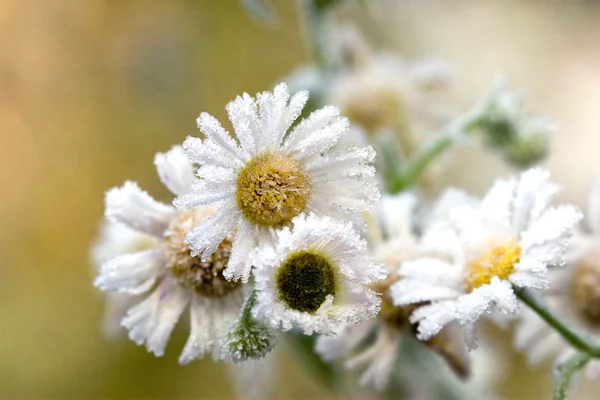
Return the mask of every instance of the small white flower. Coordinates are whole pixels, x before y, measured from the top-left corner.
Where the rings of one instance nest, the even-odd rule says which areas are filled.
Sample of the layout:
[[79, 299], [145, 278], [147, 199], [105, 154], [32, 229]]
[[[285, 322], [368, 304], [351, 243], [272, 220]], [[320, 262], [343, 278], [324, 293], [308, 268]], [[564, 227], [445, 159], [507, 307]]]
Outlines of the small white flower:
[[[361, 369], [362, 373], [359, 382], [363, 386], [371, 387], [379, 391], [387, 387], [394, 365], [396, 365], [399, 345], [406, 337], [414, 337], [414, 327], [409, 321], [411, 306], [397, 307], [393, 305], [389, 290], [390, 286], [400, 278], [395, 274], [402, 262], [421, 257], [425, 255], [415, 231], [418, 224], [417, 211], [418, 199], [415, 194], [409, 192], [396, 195], [384, 195], [374, 210], [372, 219], [367, 219], [367, 231], [369, 235], [369, 242], [376, 260], [384, 265], [387, 271], [387, 278], [368, 286], [376, 291], [382, 300], [381, 309], [376, 318], [353, 325], [347, 325], [335, 336], [321, 336], [317, 339], [315, 351], [326, 361], [345, 359], [345, 367], [349, 369]], [[449, 343], [456, 337], [449, 329], [426, 344], [445, 358], [459, 375], [464, 376], [469, 366], [465, 354], [462, 339], [457, 343]], [[444, 218], [449, 201], [454, 203], [459, 194], [455, 189], [444, 194], [431, 210], [436, 215], [435, 220], [439, 222]], [[367, 339], [373, 335], [375, 339], [371, 342]], [[427, 216], [427, 220], [434, 218]]]
[[201, 253], [204, 260], [208, 259], [228, 233], [238, 228], [229, 263], [224, 273], [228, 279], [247, 281], [251, 272], [251, 265], [247, 255], [255, 247], [271, 239], [274, 231], [288, 225], [294, 217], [305, 211], [346, 220], [351, 219], [358, 221], [357, 212], [368, 209], [380, 196], [373, 176], [375, 152], [371, 147], [357, 148], [335, 151], [331, 149], [348, 130], [349, 124], [336, 107], [328, 106], [314, 112], [290, 130], [291, 126], [300, 114], [308, 98], [308, 92], [301, 91], [290, 98], [286, 84], [278, 84], [273, 91], [260, 93], [254, 98], [246, 94], [230, 102], [226, 108], [234, 129], [237, 141], [225, 130], [215, 118], [203, 112], [198, 119], [198, 127], [207, 137], [203, 140], [189, 136], [183, 145], [190, 160], [200, 165], [197, 181], [192, 192], [178, 197], [173, 203], [178, 207], [192, 208], [219, 201], [219, 209], [214, 216], [191, 229], [186, 238], [191, 246], [193, 255]]
[[[155, 237], [137, 232], [128, 228], [124, 224], [110, 222], [104, 220], [100, 228], [99, 236], [91, 248], [90, 255], [91, 262], [94, 267], [94, 274], [97, 274], [104, 263], [120, 255], [149, 249], [158, 245], [158, 241]], [[120, 323], [128, 308], [140, 300], [134, 296], [116, 293], [109, 293], [106, 297], [107, 302], [102, 327], [104, 334], [109, 337], [117, 337], [123, 330]]]
[[376, 293], [364, 286], [385, 276], [380, 265], [376, 264], [366, 250], [366, 242], [354, 231], [351, 223], [338, 221], [331, 218], [303, 214], [293, 219], [293, 230], [287, 227], [277, 232], [277, 241], [275, 246], [265, 245], [252, 252], [250, 257], [255, 268], [254, 272], [256, 283], [257, 297], [256, 304], [252, 311], [254, 316], [264, 320], [273, 327], [288, 330], [295, 326], [301, 328], [306, 334], [319, 333], [333, 334], [342, 326], [347, 323], [353, 324], [375, 316], [379, 310], [379, 300]]
[[[549, 308], [576, 329], [588, 332], [600, 341], [600, 262], [600, 178], [595, 180], [590, 191], [586, 217], [586, 231], [577, 231], [570, 243], [567, 253], [567, 263], [565, 267], [558, 267], [550, 269], [551, 289], [543, 294]], [[520, 316], [516, 328], [514, 342], [516, 348], [526, 353], [529, 363], [535, 365], [554, 356], [557, 364], [565, 360], [573, 353], [572, 349], [556, 331], [551, 328], [532, 311], [524, 310]], [[592, 380], [600, 380], [600, 361], [592, 360], [585, 366], [585, 376]]]
[[424, 245], [445, 251], [451, 256], [453, 262], [438, 258], [425, 258], [404, 263], [398, 272], [404, 277], [392, 286], [391, 291], [396, 305], [427, 303], [412, 314], [411, 321], [419, 323], [419, 339], [427, 340], [438, 332], [450, 321], [457, 320], [463, 325], [467, 343], [471, 348], [476, 347], [475, 324], [481, 315], [497, 309], [506, 314], [515, 314], [518, 310], [518, 302], [511, 285], [527, 288], [544, 289], [548, 287], [548, 266], [562, 265], [567, 243], [582, 215], [574, 206], [564, 205], [550, 208], [550, 203], [558, 191], [558, 187], [549, 181], [549, 172], [540, 168], [534, 168], [522, 174], [520, 179], [498, 180], [478, 207], [459, 207], [453, 212], [450, 226], [433, 227], [424, 237]]
[[[191, 226], [211, 216], [216, 209], [209, 206], [190, 211], [181, 211], [156, 201], [132, 182], [126, 182], [122, 187], [114, 188], [107, 192], [105, 215], [110, 222], [120, 223], [137, 232], [154, 237], [157, 244], [150, 249], [120, 255], [107, 261], [101, 266], [94, 284], [102, 290], [136, 297], [141, 300], [129, 309], [121, 324], [129, 330], [129, 337], [139, 345], [145, 344], [148, 350], [158, 356], [163, 355], [168, 340], [175, 325], [189, 304], [191, 333], [179, 360], [182, 365], [212, 351], [214, 358], [219, 357], [219, 343], [224, 333], [239, 312], [243, 299], [241, 285], [227, 281], [222, 273], [231, 252], [231, 236], [222, 240], [213, 256], [203, 261], [191, 256], [189, 247], [184, 241], [185, 234]], [[171, 151], [156, 156], [155, 163], [162, 182], [176, 195], [189, 191], [193, 180], [193, 167], [180, 147], [174, 147]]]

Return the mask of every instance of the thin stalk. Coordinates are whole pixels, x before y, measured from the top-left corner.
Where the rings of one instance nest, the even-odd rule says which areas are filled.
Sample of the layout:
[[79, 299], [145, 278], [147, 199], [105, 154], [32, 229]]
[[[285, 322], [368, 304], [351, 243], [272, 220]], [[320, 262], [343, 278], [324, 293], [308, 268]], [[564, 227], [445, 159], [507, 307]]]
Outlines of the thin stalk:
[[600, 358], [600, 348], [595, 344], [590, 342], [588, 338], [573, 330], [563, 321], [554, 314], [533, 295], [529, 290], [521, 288], [514, 287], [515, 294], [520, 300], [537, 314], [541, 318], [554, 330], [558, 333], [574, 348], [589, 355], [591, 357], [596, 358]]
[[590, 361], [591, 357], [589, 354], [580, 352], [574, 354], [565, 362], [558, 367], [558, 377], [557, 384], [553, 399], [556, 400], [566, 400], [571, 381], [574, 374], [583, 368]]
[[326, 25], [327, 13], [327, 6], [321, 4], [315, 0], [299, 0], [301, 11], [303, 17], [305, 34], [312, 54], [312, 57], [318, 67], [324, 72], [329, 72], [331, 68], [331, 61], [328, 52], [328, 34]]
[[390, 186], [391, 193], [397, 193], [413, 185], [420, 176], [432, 162], [456, 144], [462, 142], [466, 137], [477, 129], [480, 123], [482, 115], [480, 106], [454, 121], [436, 137], [424, 146], [413, 156], [409, 160], [398, 176], [393, 180]]

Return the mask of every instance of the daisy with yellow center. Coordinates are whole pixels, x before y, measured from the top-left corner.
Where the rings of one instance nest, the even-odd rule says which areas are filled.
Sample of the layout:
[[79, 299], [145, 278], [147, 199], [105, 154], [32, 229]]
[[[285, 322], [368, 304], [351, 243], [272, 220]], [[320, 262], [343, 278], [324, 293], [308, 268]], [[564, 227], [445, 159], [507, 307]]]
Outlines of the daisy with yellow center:
[[203, 260], [208, 260], [229, 233], [237, 230], [225, 276], [229, 279], [247, 281], [251, 272], [251, 264], [247, 255], [255, 247], [271, 240], [275, 231], [289, 225], [294, 217], [309, 212], [341, 219], [357, 221], [357, 213], [367, 209], [380, 197], [374, 177], [374, 169], [370, 164], [374, 161], [375, 153], [371, 147], [332, 150], [339, 139], [348, 132], [349, 124], [336, 107], [328, 106], [316, 111], [292, 128], [293, 123], [299, 116], [308, 98], [307, 92], [300, 92], [290, 97], [287, 84], [278, 84], [273, 91], [260, 93], [254, 98], [245, 94], [227, 104], [227, 111], [235, 133], [235, 140], [215, 118], [203, 112], [197, 120], [199, 129], [207, 136], [203, 139], [188, 137], [184, 144], [185, 151], [191, 161], [199, 165], [198, 176], [193, 189], [174, 200], [176, 207], [189, 209], [217, 202], [219, 207], [214, 216], [192, 228], [186, 237], [194, 255], [200, 254]]
[[380, 301], [375, 292], [365, 286], [383, 277], [384, 272], [380, 265], [375, 263], [366, 250], [366, 244], [352, 228], [352, 223], [337, 221], [328, 217], [302, 214], [292, 220], [293, 227], [278, 231], [276, 245], [265, 245], [252, 252], [250, 257], [255, 268], [254, 273], [256, 284], [256, 303], [252, 310], [253, 316], [266, 322], [272, 327], [286, 331], [295, 326], [301, 329], [307, 334], [317, 333], [334, 334], [344, 325], [357, 323], [374, 317], [379, 310]]
[[[600, 340], [600, 177], [594, 181], [590, 191], [584, 228], [577, 231], [570, 243], [566, 254], [567, 264], [563, 267], [550, 268], [551, 289], [545, 293], [545, 300], [550, 309], [576, 329], [587, 332]], [[548, 359], [555, 358], [559, 364], [575, 352], [570, 345], [564, 341], [560, 335], [552, 329], [532, 311], [524, 310], [520, 317], [516, 327], [514, 342], [516, 348], [525, 352], [529, 362], [534, 365]], [[592, 359], [585, 367], [585, 377], [597, 381], [600, 377], [600, 361]]]
[[[130, 297], [131, 306], [120, 323], [129, 331], [129, 337], [139, 345], [145, 344], [148, 350], [158, 356], [162, 356], [171, 333], [184, 311], [188, 308], [191, 326], [189, 338], [179, 359], [180, 364], [186, 364], [211, 351], [214, 359], [220, 356], [220, 344], [227, 330], [240, 311], [243, 301], [241, 283], [231, 282], [225, 279], [223, 272], [230, 257], [233, 237], [231, 231], [218, 245], [215, 252], [205, 259], [193, 256], [184, 238], [189, 228], [211, 217], [217, 209], [213, 206], [200, 207], [193, 210], [178, 210], [171, 206], [156, 201], [132, 182], [126, 182], [122, 187], [114, 188], [107, 192], [105, 216], [111, 223], [124, 225], [129, 229], [152, 238], [148, 249], [117, 255], [100, 265], [95, 284], [101, 290]], [[194, 178], [193, 167], [179, 146], [164, 154], [156, 154], [155, 163], [161, 180], [176, 196], [190, 191]]]
[[[408, 192], [397, 195], [384, 195], [367, 220], [368, 232], [368, 240], [376, 261], [381, 262], [386, 269], [387, 277], [368, 286], [381, 298], [381, 309], [375, 318], [353, 325], [347, 325], [335, 336], [321, 335], [317, 340], [315, 350], [326, 361], [345, 359], [344, 366], [349, 369], [361, 371], [360, 385], [383, 391], [388, 385], [393, 370], [398, 361], [399, 347], [404, 340], [414, 337], [416, 326], [409, 322], [410, 313], [417, 306], [413, 305], [395, 307], [390, 292], [390, 286], [399, 280], [396, 271], [402, 262], [424, 256], [416, 232], [417, 224], [416, 211], [419, 198], [415, 194]], [[445, 329], [425, 344], [442, 356], [459, 376], [463, 377], [468, 373], [469, 365], [465, 347], [459, 332], [455, 334], [457, 329]], [[445, 209], [459, 198], [463, 201], [469, 201], [464, 193], [453, 190], [444, 193], [431, 212], [431, 220], [439, 224], [444, 217]]]
[[497, 309], [506, 314], [515, 314], [520, 308], [512, 286], [545, 290], [548, 286], [548, 266], [562, 265], [567, 244], [582, 214], [573, 206], [563, 205], [551, 208], [550, 203], [558, 191], [558, 187], [549, 181], [549, 172], [540, 168], [534, 168], [522, 174], [520, 179], [498, 180], [478, 206], [457, 206], [451, 213], [450, 223], [434, 227], [424, 235], [423, 245], [448, 254], [448, 259], [426, 258], [403, 263], [399, 270], [402, 279], [391, 287], [395, 305], [417, 304], [423, 302], [430, 302], [412, 313], [411, 321], [418, 322], [418, 338], [428, 340], [450, 322], [456, 320], [463, 326], [467, 343], [472, 348], [476, 347], [475, 324], [480, 317]]

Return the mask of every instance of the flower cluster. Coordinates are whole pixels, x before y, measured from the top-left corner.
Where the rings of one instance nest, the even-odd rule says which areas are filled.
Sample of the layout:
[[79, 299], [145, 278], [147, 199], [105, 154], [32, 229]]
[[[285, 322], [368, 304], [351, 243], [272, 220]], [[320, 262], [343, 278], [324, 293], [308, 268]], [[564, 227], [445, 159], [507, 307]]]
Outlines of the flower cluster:
[[[487, 315], [494, 321], [510, 319], [519, 313], [519, 301], [525, 290], [547, 291], [551, 303], [583, 329], [597, 333], [600, 316], [598, 300], [600, 229], [600, 183], [596, 182], [590, 197], [587, 233], [576, 229], [582, 213], [572, 205], [551, 205], [559, 190], [547, 170], [537, 167], [525, 171], [517, 178], [499, 179], [481, 200], [451, 187], [433, 202], [415, 190], [380, 196], [373, 147], [339, 143], [351, 127], [336, 107], [326, 106], [297, 121], [309, 97], [304, 90], [290, 96], [287, 84], [279, 84], [270, 92], [239, 96], [226, 106], [235, 138], [213, 117], [203, 112], [197, 121], [204, 138], [188, 137], [182, 145], [156, 155], [154, 162], [160, 179], [173, 195], [172, 205], [157, 201], [131, 181], [107, 191], [104, 228], [91, 254], [97, 268], [96, 287], [110, 294], [105, 326], [108, 333], [116, 333], [118, 320], [132, 340], [157, 356], [163, 355], [171, 333], [183, 314], [189, 313], [189, 337], [178, 359], [181, 365], [210, 354], [213, 359], [237, 363], [266, 356], [275, 346], [281, 333], [294, 329], [303, 335], [319, 334], [314, 350], [327, 362], [343, 359], [348, 370], [362, 369], [360, 384], [382, 390], [391, 385], [404, 344], [419, 339], [424, 347], [443, 359], [454, 373], [465, 380], [473, 371], [467, 350], [477, 349], [476, 323]], [[574, 352], [562, 338], [531, 311], [526, 310], [517, 317], [516, 346], [527, 350], [532, 363], [556, 353], [561, 361]], [[474, 120], [485, 136], [494, 131], [485, 125], [498, 116], [498, 108], [489, 106], [503, 96], [494, 95], [483, 102]], [[589, 363], [589, 373], [599, 370], [597, 361]]]
[[[175, 196], [173, 206], [157, 202], [132, 181], [107, 192], [105, 217], [112, 226], [118, 226], [119, 231], [109, 232], [96, 247], [99, 269], [95, 284], [101, 290], [127, 297], [129, 307], [121, 322], [131, 339], [158, 356], [162, 355], [173, 328], [187, 308], [190, 315], [190, 336], [178, 361], [183, 365], [210, 352], [213, 358], [237, 361], [264, 356], [276, 344], [276, 330], [286, 331], [295, 326], [307, 333], [335, 333], [341, 325], [357, 323], [375, 316], [380, 308], [380, 300], [367, 285], [384, 277], [383, 269], [371, 257], [358, 231], [362, 225], [359, 213], [368, 210], [380, 197], [374, 177], [374, 151], [371, 147], [331, 149], [348, 130], [349, 124], [334, 106], [324, 107], [294, 125], [308, 98], [307, 91], [290, 96], [287, 85], [281, 83], [271, 92], [239, 96], [226, 106], [235, 134], [235, 140], [210, 114], [202, 113], [197, 122], [205, 139], [189, 137], [183, 144], [155, 157], [155, 164], [161, 181]], [[123, 239], [121, 229], [146, 238], [143, 247], [133, 239]], [[104, 248], [120, 243], [120, 248], [112, 254]]]

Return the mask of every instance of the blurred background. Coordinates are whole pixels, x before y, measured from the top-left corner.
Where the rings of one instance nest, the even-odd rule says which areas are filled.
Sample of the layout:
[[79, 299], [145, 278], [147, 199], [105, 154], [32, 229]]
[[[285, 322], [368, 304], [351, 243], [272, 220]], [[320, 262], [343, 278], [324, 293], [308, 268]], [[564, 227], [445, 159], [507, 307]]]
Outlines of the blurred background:
[[[93, 287], [89, 251], [103, 214], [103, 192], [129, 178], [158, 198], [169, 201], [168, 194], [158, 181], [152, 161], [156, 151], [164, 151], [196, 131], [195, 119], [202, 110], [225, 119], [225, 103], [239, 93], [266, 90], [297, 66], [310, 60], [299, 24], [299, 13], [293, 0], [271, 0], [279, 19], [275, 27], [266, 27], [249, 18], [237, 0], [51, 0], [0, 0], [0, 204], [0, 305], [0, 398], [230, 398], [235, 395], [224, 366], [204, 360], [180, 368], [175, 361], [187, 335], [181, 326], [160, 360], [126, 339], [108, 340], [102, 336], [103, 296]], [[506, 74], [512, 87], [527, 89], [527, 110], [551, 116], [559, 125], [551, 155], [545, 163], [565, 189], [561, 199], [583, 206], [590, 178], [600, 173], [600, 5], [592, 1], [448, 1], [379, 0], [370, 16], [353, 0], [335, 14], [337, 20], [357, 23], [374, 47], [397, 52], [408, 60], [434, 55], [453, 64], [456, 73], [451, 92], [453, 108], [464, 110], [487, 89], [496, 73]], [[460, 186], [481, 195], [495, 177], [509, 173], [509, 168], [475, 142], [454, 153], [442, 184]], [[522, 356], [509, 353], [508, 339], [497, 343], [511, 367], [494, 383], [501, 399], [547, 399], [551, 389], [548, 364], [527, 372]], [[274, 397], [296, 399], [330, 397], [283, 345], [278, 347]], [[579, 399], [596, 399], [586, 388], [579, 388]]]

